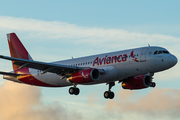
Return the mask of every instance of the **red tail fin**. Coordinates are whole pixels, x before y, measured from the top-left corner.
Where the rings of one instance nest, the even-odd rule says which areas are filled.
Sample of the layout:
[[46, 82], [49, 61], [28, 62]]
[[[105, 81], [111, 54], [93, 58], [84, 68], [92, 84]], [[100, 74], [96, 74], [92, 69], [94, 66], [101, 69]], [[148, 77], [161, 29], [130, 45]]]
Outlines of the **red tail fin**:
[[[9, 33], [11, 34], [7, 34], [7, 37], [10, 51], [11, 57], [19, 58], [23, 59], [32, 60], [31, 56], [29, 54], [19, 39], [16, 35], [15, 33]], [[19, 69], [19, 66], [18, 65], [14, 65], [14, 63], [13, 65], [14, 61], [12, 61], [13, 69], [15, 70]]]

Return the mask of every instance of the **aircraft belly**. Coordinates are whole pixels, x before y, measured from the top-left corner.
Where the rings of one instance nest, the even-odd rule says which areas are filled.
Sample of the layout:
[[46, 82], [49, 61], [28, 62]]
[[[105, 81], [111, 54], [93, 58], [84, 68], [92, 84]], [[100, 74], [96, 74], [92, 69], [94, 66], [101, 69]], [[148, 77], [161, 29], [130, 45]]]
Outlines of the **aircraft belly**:
[[49, 73], [50, 74], [45, 74], [37, 76], [38, 75], [34, 76], [34, 77], [39, 80], [45, 83], [56, 86], [68, 86], [73, 85], [71, 84], [67, 82], [66, 83], [66, 78], [62, 79], [59, 79], [62, 77], [55, 74]]
[[152, 64], [151, 62], [146, 61], [144, 62], [131, 62], [124, 64], [120, 64], [116, 66], [118, 70], [119, 76], [119, 78], [117, 79], [121, 80], [121, 79], [130, 77], [140, 75], [145, 74], [149, 72], [153, 72], [154, 71], [152, 67], [151, 68]]
[[112, 66], [101, 66], [103, 67], [98, 67], [98, 69], [103, 69], [105, 72], [101, 74], [101, 75], [98, 81], [97, 81], [94, 83], [103, 82], [112, 81], [117, 80], [118, 76], [118, 72], [116, 67]]

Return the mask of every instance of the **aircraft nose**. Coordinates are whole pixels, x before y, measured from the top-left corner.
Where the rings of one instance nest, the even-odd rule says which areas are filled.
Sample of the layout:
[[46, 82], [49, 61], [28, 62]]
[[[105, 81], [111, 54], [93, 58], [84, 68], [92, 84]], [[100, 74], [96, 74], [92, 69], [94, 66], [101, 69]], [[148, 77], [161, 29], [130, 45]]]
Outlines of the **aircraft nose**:
[[168, 59], [169, 63], [169, 64], [171, 67], [175, 65], [176, 65], [177, 61], [178, 61], [176, 57], [177, 56], [171, 55], [170, 55]]

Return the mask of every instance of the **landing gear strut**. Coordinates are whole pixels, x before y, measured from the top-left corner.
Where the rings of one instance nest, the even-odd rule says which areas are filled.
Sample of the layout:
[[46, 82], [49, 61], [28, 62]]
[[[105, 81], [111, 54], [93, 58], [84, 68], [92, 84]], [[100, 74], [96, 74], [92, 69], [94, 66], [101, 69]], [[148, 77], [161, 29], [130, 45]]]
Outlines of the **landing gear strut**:
[[69, 94], [74, 95], [72, 94], [77, 95], [81, 92], [80, 91], [79, 88], [75, 87], [78, 85], [74, 84], [74, 87], [70, 87], [69, 90]]
[[115, 82], [110, 82], [108, 83], [109, 85], [109, 90], [104, 92], [104, 96], [106, 99], [110, 98], [108, 99], [113, 99], [115, 95], [114, 92], [111, 91], [111, 89], [115, 84]]

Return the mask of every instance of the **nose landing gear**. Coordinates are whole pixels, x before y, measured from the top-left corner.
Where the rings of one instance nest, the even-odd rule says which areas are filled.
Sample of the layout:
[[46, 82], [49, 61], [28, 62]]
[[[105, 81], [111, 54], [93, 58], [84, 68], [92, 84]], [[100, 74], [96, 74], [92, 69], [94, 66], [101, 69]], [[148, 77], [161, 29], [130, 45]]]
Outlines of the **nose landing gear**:
[[150, 86], [151, 87], [155, 87], [156, 85], [155, 81], [154, 83], [153, 81]]

